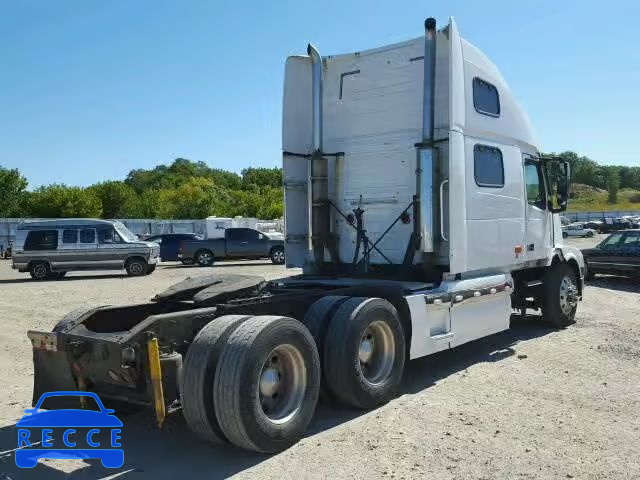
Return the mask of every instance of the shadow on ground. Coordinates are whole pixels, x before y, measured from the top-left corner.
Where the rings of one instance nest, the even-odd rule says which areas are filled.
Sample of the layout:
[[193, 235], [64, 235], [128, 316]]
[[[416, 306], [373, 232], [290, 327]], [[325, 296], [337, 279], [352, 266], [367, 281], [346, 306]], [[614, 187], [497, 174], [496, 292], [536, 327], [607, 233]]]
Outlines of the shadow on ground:
[[67, 276], [61, 279], [57, 279], [35, 280], [27, 276], [23, 278], [7, 279], [0, 279], [0, 284], [11, 284], [32, 283], [36, 284], [47, 283], [54, 283], [84, 280], [101, 280], [117, 278], [129, 278], [126, 273], [118, 273], [119, 274], [87, 275], [79, 275]]
[[213, 269], [233, 267], [255, 267], [274, 266], [270, 260], [265, 260], [263, 261], [253, 261], [256, 263], [249, 263], [249, 261], [243, 261], [237, 262], [237, 261], [215, 262], [212, 266], [208, 267], [201, 267], [201, 266], [192, 264], [186, 265], [180, 263], [172, 264], [163, 264], [161, 268], [174, 269]]
[[619, 291], [635, 293], [640, 293], [640, 277], [623, 277], [608, 275], [598, 275], [587, 282], [587, 285], [591, 287], [615, 290]]
[[[181, 415], [171, 417], [161, 432], [156, 430], [151, 419], [143, 413], [128, 417], [121, 417], [125, 426], [122, 433], [122, 442], [125, 453], [125, 463], [121, 469], [105, 469], [98, 460], [86, 460], [83, 467], [68, 474], [40, 462], [34, 469], [18, 469], [14, 462], [14, 450], [17, 444], [17, 428], [13, 425], [0, 429], [0, 479], [3, 474], [14, 480], [25, 479], [54, 480], [70, 479], [79, 480], [105, 477], [116, 478], [143, 478], [152, 477], [157, 480], [191, 478], [205, 478], [212, 479], [225, 478], [247, 469], [268, 459], [270, 455], [246, 452], [230, 446], [211, 446], [198, 441], [190, 431]], [[443, 352], [408, 363], [399, 395], [417, 393], [433, 385], [438, 381], [478, 363], [500, 361], [514, 354], [513, 346], [519, 342], [547, 335], [553, 330], [544, 327], [537, 316], [529, 316], [525, 319], [513, 316], [510, 330], [473, 342], [450, 351]], [[330, 402], [321, 402], [306, 436], [314, 435], [350, 421], [365, 413]]]

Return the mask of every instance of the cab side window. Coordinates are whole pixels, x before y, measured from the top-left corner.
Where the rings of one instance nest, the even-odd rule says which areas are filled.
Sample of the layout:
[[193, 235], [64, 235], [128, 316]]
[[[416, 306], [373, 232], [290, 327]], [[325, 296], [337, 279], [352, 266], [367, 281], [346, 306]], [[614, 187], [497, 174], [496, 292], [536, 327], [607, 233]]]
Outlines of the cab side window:
[[474, 146], [474, 173], [476, 184], [481, 187], [500, 188], [504, 187], [504, 171], [503, 158], [501, 150], [494, 147], [479, 144]]
[[98, 230], [98, 240], [100, 244], [109, 244], [120, 243], [121, 240], [119, 236], [113, 228], [102, 228]]
[[[539, 165], [534, 163], [526, 163], [524, 169], [524, 174], [527, 202], [530, 205], [541, 209], [545, 209], [545, 200], [544, 183], [541, 169]], [[569, 229], [573, 229], [570, 225]]]

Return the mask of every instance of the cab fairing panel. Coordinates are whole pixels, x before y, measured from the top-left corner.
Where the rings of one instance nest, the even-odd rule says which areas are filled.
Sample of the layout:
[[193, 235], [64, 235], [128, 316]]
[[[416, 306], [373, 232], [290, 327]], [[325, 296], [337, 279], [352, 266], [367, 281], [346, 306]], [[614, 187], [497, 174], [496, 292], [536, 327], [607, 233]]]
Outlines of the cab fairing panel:
[[[338, 164], [334, 201], [343, 212], [350, 213], [361, 200], [368, 237], [374, 242], [412, 201], [415, 192], [416, 144], [421, 141], [424, 39], [420, 38], [386, 48], [329, 58], [325, 61], [323, 101], [324, 129], [324, 150], [328, 152], [346, 152]], [[436, 125], [442, 137], [446, 139], [448, 122], [448, 92], [447, 45], [445, 40], [438, 45], [437, 58], [440, 75], [436, 83]], [[402, 263], [413, 225], [398, 222], [377, 246], [394, 263]], [[342, 262], [351, 262], [356, 242], [356, 232], [341, 216], [335, 216], [333, 227], [339, 238], [339, 250]], [[371, 263], [387, 263], [375, 250], [371, 255]]]

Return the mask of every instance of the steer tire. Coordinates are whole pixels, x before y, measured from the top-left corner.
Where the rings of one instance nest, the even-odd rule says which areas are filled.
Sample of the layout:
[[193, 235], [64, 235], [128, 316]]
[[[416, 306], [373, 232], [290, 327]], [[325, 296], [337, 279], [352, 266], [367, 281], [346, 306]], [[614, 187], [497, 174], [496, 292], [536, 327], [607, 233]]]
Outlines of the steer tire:
[[189, 427], [197, 436], [206, 441], [218, 444], [222, 443], [226, 440], [221, 430], [216, 417], [213, 394], [214, 377], [222, 350], [228, 338], [243, 321], [247, 320], [251, 316], [241, 315], [227, 315], [215, 319], [206, 325], [197, 335], [189, 347], [184, 360], [182, 371], [182, 383], [180, 389], [181, 403], [184, 417]]
[[324, 346], [326, 334], [331, 320], [336, 311], [349, 297], [345, 296], [325, 296], [314, 302], [305, 315], [303, 322], [311, 334], [316, 344], [322, 369], [321, 398], [330, 397], [330, 391], [327, 387], [327, 381], [324, 372]]
[[41, 281], [46, 279], [50, 279], [51, 271], [48, 263], [39, 261], [37, 262], [32, 262], [29, 268], [29, 272], [33, 280]]
[[143, 276], [147, 274], [148, 264], [143, 258], [135, 257], [128, 260], [125, 265], [125, 269], [127, 273], [127, 275], [132, 277], [139, 276]]
[[554, 327], [559, 329], [564, 328], [574, 323], [577, 306], [574, 305], [570, 310], [563, 310], [562, 305], [562, 301], [567, 301], [566, 294], [561, 288], [563, 280], [567, 279], [570, 282], [577, 288], [577, 281], [575, 273], [571, 266], [566, 263], [559, 263], [549, 268], [544, 275], [543, 280], [542, 303], [542, 315], [544, 320]]
[[101, 305], [99, 306], [87, 306], [76, 308], [66, 315], [53, 327], [52, 332], [57, 333], [65, 333], [84, 319], [89, 316], [100, 310], [111, 307], [111, 305]]
[[[328, 387], [338, 399], [347, 404], [358, 408], [369, 409], [388, 402], [394, 395], [402, 377], [405, 359], [405, 338], [398, 314], [394, 306], [386, 300], [378, 298], [360, 298], [356, 297], [348, 300], [339, 307], [332, 319], [324, 343], [324, 373]], [[371, 345], [370, 357], [363, 362], [361, 354], [365, 340]], [[389, 358], [386, 363], [384, 357]]]
[[[257, 316], [245, 321], [233, 332], [223, 350], [216, 372], [213, 391], [216, 415], [222, 431], [231, 443], [244, 449], [268, 453], [281, 451], [296, 443], [304, 434], [314, 414], [318, 399], [320, 382], [320, 364], [316, 346], [310, 333], [301, 323], [291, 318], [276, 316]], [[264, 392], [265, 373], [277, 371], [270, 385], [273, 389], [270, 394]]]
[[156, 269], [157, 265], [155, 264], [151, 265], [148, 265], [147, 268], [146, 274], [149, 275], [153, 273]]

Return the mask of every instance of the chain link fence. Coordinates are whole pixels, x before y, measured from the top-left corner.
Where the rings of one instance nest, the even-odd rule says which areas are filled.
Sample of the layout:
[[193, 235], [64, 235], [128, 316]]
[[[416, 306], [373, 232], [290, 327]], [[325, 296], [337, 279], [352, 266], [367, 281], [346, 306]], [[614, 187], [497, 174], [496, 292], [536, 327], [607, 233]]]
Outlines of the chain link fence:
[[584, 222], [594, 220], [601, 220], [604, 218], [618, 218], [626, 216], [636, 216], [640, 215], [640, 211], [636, 210], [637, 211], [610, 211], [602, 212], [604, 211], [596, 212], [564, 212], [562, 215], [568, 219], [573, 222]]

